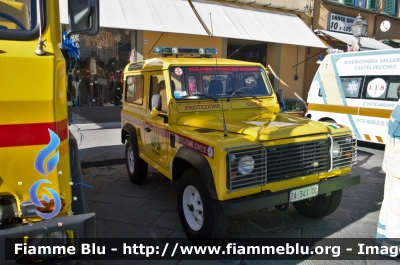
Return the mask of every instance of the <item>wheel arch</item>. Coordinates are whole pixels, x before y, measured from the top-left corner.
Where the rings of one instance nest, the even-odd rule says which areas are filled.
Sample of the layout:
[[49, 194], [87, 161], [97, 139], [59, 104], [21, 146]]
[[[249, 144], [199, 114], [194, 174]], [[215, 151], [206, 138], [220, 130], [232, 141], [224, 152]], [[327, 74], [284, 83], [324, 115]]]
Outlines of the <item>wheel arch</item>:
[[336, 122], [333, 118], [327, 117], [322, 117], [324, 118], [320, 118], [319, 121], [326, 122], [331, 122], [336, 123]]
[[191, 167], [197, 171], [201, 177], [208, 192], [212, 199], [219, 200], [217, 195], [212, 172], [210, 166], [208, 162], [204, 156], [190, 149], [185, 147], [181, 147], [178, 151], [173, 160], [172, 173], [173, 179], [171, 180], [175, 181], [179, 180], [183, 172], [187, 169]]
[[121, 131], [121, 143], [125, 144], [125, 142], [130, 136], [132, 139], [132, 141], [136, 140], [137, 142], [136, 129], [132, 124], [128, 123], [126, 123], [123, 127]]

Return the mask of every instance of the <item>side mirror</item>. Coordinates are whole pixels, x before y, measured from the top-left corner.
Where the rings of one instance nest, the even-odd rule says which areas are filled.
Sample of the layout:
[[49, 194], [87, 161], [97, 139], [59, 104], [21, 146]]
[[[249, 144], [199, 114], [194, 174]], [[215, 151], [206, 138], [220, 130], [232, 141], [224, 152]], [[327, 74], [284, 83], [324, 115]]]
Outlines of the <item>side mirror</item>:
[[161, 111], [162, 106], [161, 95], [159, 94], [153, 94], [151, 97], [151, 103], [150, 108], [151, 110], [155, 109], [159, 111]]
[[68, 0], [68, 8], [69, 24], [71, 31], [69, 35], [73, 34], [77, 34], [96, 35], [99, 31], [99, 0]]

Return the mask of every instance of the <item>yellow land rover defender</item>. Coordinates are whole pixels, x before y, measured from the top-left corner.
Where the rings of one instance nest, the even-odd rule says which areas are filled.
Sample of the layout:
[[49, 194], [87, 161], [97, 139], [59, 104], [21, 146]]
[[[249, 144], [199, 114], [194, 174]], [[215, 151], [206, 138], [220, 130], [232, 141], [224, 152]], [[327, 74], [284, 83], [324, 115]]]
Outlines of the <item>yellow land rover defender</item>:
[[223, 236], [227, 228], [225, 224], [226, 216], [263, 209], [287, 211], [290, 202], [300, 212], [310, 217], [316, 218], [328, 215], [335, 211], [341, 202], [343, 188], [359, 184], [360, 176], [349, 176], [353, 165], [356, 161], [356, 140], [349, 128], [340, 125], [317, 122], [280, 112], [279, 101], [270, 84], [265, 69], [261, 64], [219, 58], [215, 58], [216, 48], [155, 47], [153, 52], [161, 57], [128, 64], [125, 68], [121, 139], [126, 145], [126, 164], [129, 177], [133, 183], [139, 184], [145, 181], [149, 164], [174, 182], [178, 180], [178, 205], [181, 221], [188, 238], [195, 242], [204, 238], [209, 239]]

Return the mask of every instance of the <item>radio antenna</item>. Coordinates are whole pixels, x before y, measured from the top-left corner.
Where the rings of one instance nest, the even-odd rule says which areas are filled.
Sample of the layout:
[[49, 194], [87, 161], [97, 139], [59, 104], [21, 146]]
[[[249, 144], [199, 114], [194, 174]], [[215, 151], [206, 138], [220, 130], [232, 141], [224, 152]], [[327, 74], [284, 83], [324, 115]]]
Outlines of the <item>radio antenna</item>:
[[163, 36], [164, 32], [162, 32], [162, 33], [154, 44], [152, 48], [151, 48], [147, 54], [144, 59], [147, 59], [147, 57], [151, 52], [155, 46], [161, 38]]
[[[222, 98], [220, 96], [220, 99], [222, 110], [223, 123], [224, 137], [226, 137], [228, 136], [228, 132], [225, 118], [224, 114], [224, 110]], [[211, 30], [211, 34], [213, 41], [214, 47], [216, 50], [214, 34], [213, 33], [213, 29], [211, 13], [210, 14]], [[215, 55], [216, 67], [217, 77], [217, 81], [220, 81], [219, 78], [218, 68], [217, 55]], [[217, 82], [219, 86], [220, 83], [221, 82]]]

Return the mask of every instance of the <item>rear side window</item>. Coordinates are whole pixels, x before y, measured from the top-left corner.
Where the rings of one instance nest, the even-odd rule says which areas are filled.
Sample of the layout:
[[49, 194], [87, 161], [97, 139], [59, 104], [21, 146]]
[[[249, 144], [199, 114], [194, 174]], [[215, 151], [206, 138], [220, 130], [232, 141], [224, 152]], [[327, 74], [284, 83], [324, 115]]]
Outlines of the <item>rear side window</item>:
[[359, 98], [361, 93], [361, 89], [362, 85], [363, 77], [340, 77], [340, 79], [343, 91], [346, 98]]
[[142, 105], [143, 103], [143, 88], [144, 90], [143, 81], [143, 75], [137, 75], [133, 76], [128, 76], [126, 79], [126, 91], [125, 98], [126, 102], [133, 103], [133, 104]]
[[400, 84], [400, 76], [366, 76], [365, 83], [363, 89], [362, 97], [365, 99], [383, 100], [394, 101], [398, 101], [397, 93], [397, 89]]

